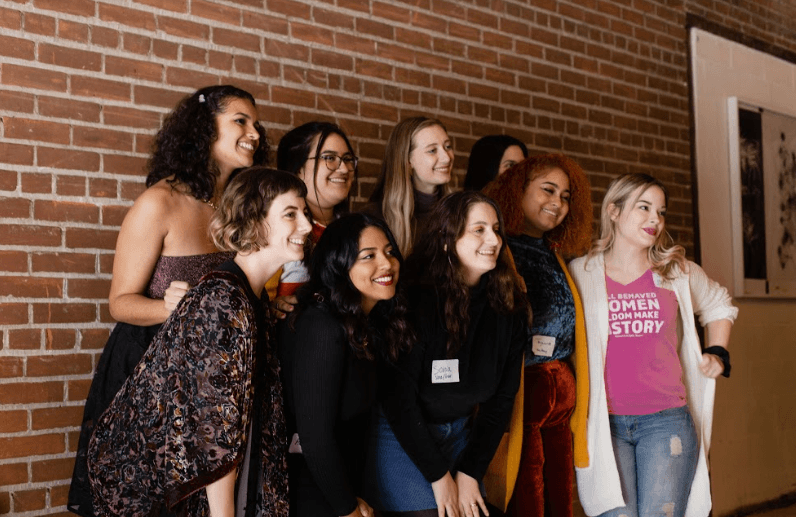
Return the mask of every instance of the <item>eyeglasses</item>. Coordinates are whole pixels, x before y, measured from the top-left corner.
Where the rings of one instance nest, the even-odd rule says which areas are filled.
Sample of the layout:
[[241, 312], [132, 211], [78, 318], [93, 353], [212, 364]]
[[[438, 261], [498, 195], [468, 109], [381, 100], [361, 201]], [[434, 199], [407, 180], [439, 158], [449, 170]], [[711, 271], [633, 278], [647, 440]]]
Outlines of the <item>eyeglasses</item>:
[[358, 162], [358, 158], [352, 155], [340, 156], [332, 154], [323, 155], [311, 157], [307, 160], [316, 160], [319, 158], [323, 160], [328, 170], [335, 171], [340, 167], [341, 161], [349, 171], [356, 169]]

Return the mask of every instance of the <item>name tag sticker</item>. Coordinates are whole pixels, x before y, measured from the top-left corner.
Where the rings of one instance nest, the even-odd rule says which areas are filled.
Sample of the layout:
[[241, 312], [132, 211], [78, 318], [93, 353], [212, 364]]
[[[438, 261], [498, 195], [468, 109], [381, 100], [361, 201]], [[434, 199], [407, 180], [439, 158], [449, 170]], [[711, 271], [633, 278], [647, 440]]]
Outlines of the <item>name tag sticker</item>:
[[431, 380], [433, 384], [442, 383], [455, 383], [459, 382], [459, 359], [451, 359], [449, 360], [434, 360], [432, 363], [432, 371]]
[[298, 433], [294, 433], [289, 448], [289, 453], [303, 454]]
[[534, 335], [532, 339], [532, 350], [534, 355], [547, 357], [551, 357], [555, 348], [555, 344], [556, 338], [554, 337], [538, 335]]

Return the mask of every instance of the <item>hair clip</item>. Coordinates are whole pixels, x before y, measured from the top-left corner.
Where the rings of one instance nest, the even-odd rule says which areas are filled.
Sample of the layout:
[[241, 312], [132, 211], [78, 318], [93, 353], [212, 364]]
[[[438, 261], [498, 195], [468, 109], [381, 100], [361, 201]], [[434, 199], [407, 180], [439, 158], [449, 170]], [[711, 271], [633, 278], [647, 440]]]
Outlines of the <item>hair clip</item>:
[[317, 292], [315, 293], [313, 293], [313, 297], [316, 302], [320, 303], [324, 302], [324, 298], [322, 294]]
[[199, 103], [204, 103], [206, 99], [205, 98], [204, 94], [200, 94], [198, 98]]

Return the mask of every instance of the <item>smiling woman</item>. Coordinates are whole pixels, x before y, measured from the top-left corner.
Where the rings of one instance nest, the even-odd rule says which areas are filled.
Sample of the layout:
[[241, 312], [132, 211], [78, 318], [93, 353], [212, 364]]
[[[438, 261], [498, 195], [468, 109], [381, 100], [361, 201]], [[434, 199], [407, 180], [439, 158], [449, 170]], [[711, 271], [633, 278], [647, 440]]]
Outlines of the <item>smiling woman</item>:
[[398, 352], [411, 345], [413, 338], [404, 318], [406, 308], [401, 298], [395, 296], [402, 259], [391, 233], [383, 222], [364, 214], [350, 214], [331, 223], [319, 240], [310, 261], [310, 281], [298, 290], [298, 304], [295, 312], [279, 329], [289, 433], [292, 437], [289, 459], [290, 473], [291, 513], [298, 516], [373, 516], [369, 501], [362, 494], [361, 486], [366, 440], [376, 395], [377, 367], [396, 358]]
[[371, 435], [366, 472], [366, 493], [377, 510], [423, 516], [451, 515], [472, 516], [487, 511], [479, 486], [506, 427], [520, 381], [521, 359], [529, 316], [520, 284], [511, 267], [505, 246], [502, 221], [494, 202], [482, 194], [470, 191], [447, 195], [435, 206], [426, 228], [407, 264], [411, 321], [418, 337], [414, 349], [398, 358], [397, 368], [389, 369], [379, 376], [382, 414]]

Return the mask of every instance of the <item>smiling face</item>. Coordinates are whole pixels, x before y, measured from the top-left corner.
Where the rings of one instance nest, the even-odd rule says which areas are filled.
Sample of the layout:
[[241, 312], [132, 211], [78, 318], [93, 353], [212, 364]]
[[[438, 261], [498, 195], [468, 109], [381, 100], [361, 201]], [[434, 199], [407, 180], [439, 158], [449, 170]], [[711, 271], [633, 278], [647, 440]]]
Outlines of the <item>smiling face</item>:
[[409, 162], [412, 169], [412, 176], [414, 187], [418, 191], [428, 194], [434, 194], [438, 186], [450, 183], [454, 156], [451, 141], [446, 131], [441, 126], [435, 125], [424, 128], [415, 134], [412, 141], [412, 149], [409, 154]]
[[654, 245], [656, 241], [664, 230], [666, 209], [666, 199], [663, 190], [657, 186], [652, 186], [641, 192], [644, 187], [639, 187], [628, 199], [628, 203], [620, 210], [613, 204], [608, 207], [611, 219], [614, 223], [615, 238], [614, 246], [630, 246], [635, 248], [646, 249]]
[[395, 294], [395, 290], [399, 275], [399, 260], [395, 257], [393, 248], [384, 232], [379, 228], [371, 226], [365, 228], [360, 235], [359, 239], [358, 252], [356, 259], [349, 271], [349, 276], [355, 288], [361, 293], [362, 308], [367, 315], [378, 301], [391, 299]]
[[502, 244], [502, 240], [499, 233], [500, 227], [498, 216], [493, 207], [482, 201], [471, 206], [468, 212], [463, 233], [458, 239], [455, 246], [460, 265], [465, 282], [469, 287], [477, 284], [483, 274], [495, 268]]
[[211, 157], [223, 177], [228, 176], [235, 169], [252, 166], [254, 154], [258, 146], [259, 136], [255, 126], [259, 123], [256, 108], [247, 100], [239, 98], [230, 98], [226, 105], [225, 110], [216, 115], [216, 122], [217, 138], [211, 145]]
[[[340, 160], [338, 167], [334, 170], [330, 170], [324, 157], [354, 158], [354, 154], [348, 147], [342, 137], [335, 133], [330, 133], [325, 140], [320, 150], [313, 159], [308, 159], [298, 174], [307, 186], [308, 192], [306, 200], [312, 214], [315, 219], [324, 224], [328, 224], [333, 216], [332, 209], [346, 199], [349, 193], [355, 173], [354, 167]], [[318, 145], [319, 135], [314, 138], [310, 148], [314, 151]]]
[[510, 168], [525, 159], [522, 149], [516, 145], [510, 145], [504, 152], [499, 164], [498, 175], [502, 174]]
[[274, 252], [280, 264], [303, 259], [306, 239], [311, 229], [311, 225], [307, 216], [304, 198], [294, 191], [289, 191], [275, 197], [263, 222], [268, 244], [265, 249]]
[[523, 196], [522, 205], [524, 217], [524, 225], [523, 232], [532, 237], [541, 238], [545, 232], [552, 230], [560, 224], [569, 212], [570, 188], [569, 177], [559, 168], [552, 168], [533, 179], [528, 185]]

